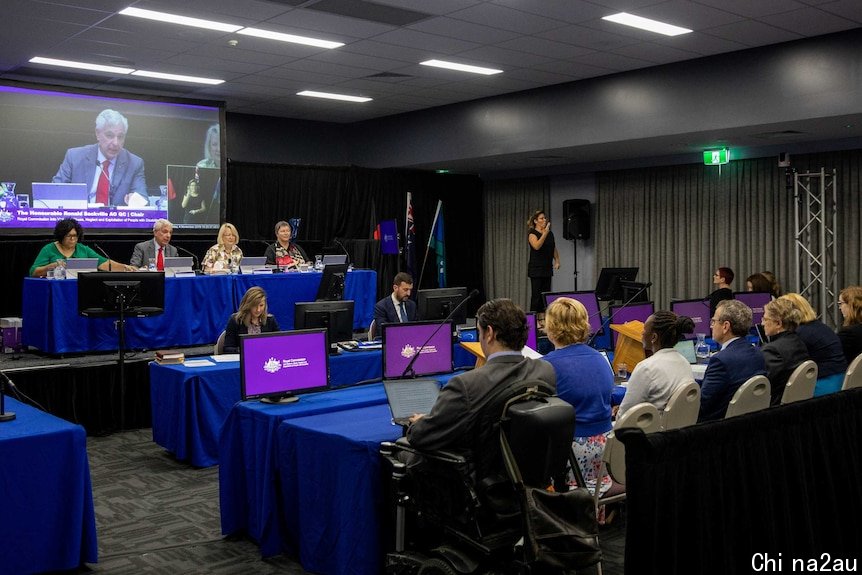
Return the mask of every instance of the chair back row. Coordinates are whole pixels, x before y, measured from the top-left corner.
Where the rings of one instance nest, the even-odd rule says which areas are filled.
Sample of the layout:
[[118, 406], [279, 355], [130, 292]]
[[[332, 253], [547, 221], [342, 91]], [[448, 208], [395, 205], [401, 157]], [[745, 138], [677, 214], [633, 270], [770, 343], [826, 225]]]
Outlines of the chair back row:
[[842, 390], [847, 390], [862, 387], [862, 353], [851, 362], [845, 375], [842, 387]]

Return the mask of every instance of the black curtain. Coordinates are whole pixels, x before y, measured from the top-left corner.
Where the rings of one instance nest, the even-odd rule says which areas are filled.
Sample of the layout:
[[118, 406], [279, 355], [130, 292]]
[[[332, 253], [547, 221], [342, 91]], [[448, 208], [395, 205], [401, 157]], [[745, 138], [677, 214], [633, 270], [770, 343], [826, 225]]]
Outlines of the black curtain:
[[[667, 432], [645, 435], [638, 430], [620, 430], [619, 436], [626, 446], [628, 514], [626, 530], [626, 573], [667, 575], [700, 573], [747, 574], [755, 572], [802, 572], [806, 569], [793, 568], [792, 559], [820, 559], [824, 552], [834, 558], [858, 558], [862, 536], [862, 389], [837, 393], [744, 416]], [[783, 560], [783, 569], [758, 569], [766, 557]]]

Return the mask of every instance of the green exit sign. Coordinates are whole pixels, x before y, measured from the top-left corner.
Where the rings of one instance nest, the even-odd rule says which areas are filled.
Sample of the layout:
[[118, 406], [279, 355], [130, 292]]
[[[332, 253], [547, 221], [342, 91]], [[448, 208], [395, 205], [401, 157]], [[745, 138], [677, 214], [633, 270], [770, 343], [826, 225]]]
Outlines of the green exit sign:
[[708, 150], [703, 152], [703, 161], [705, 165], [720, 165], [727, 164], [730, 158], [730, 150], [726, 148], [715, 150]]

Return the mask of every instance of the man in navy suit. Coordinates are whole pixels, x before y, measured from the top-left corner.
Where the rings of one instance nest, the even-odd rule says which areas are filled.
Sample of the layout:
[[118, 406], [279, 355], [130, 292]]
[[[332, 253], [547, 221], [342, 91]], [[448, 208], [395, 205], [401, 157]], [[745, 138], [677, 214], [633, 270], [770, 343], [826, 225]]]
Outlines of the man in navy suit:
[[762, 352], [750, 344], [745, 338], [752, 326], [752, 311], [748, 306], [737, 300], [724, 300], [719, 303], [711, 320], [712, 338], [722, 346], [720, 351], [710, 359], [701, 386], [701, 403], [698, 421], [716, 420], [724, 418], [729, 403], [737, 389], [750, 378], [756, 375], [766, 375], [766, 366]]
[[148, 196], [144, 172], [144, 163], [141, 158], [124, 149], [125, 140], [128, 129], [128, 121], [121, 113], [106, 108], [97, 116], [95, 127], [97, 143], [67, 150], [64, 159], [52, 181], [56, 183], [86, 183], [89, 191], [88, 203], [115, 206], [142, 206], [148, 204]]
[[384, 323], [396, 323], [418, 320], [417, 304], [410, 298], [413, 287], [413, 279], [408, 273], [400, 272], [395, 277], [393, 281], [393, 290], [391, 295], [377, 302], [374, 309], [374, 323], [377, 328]]

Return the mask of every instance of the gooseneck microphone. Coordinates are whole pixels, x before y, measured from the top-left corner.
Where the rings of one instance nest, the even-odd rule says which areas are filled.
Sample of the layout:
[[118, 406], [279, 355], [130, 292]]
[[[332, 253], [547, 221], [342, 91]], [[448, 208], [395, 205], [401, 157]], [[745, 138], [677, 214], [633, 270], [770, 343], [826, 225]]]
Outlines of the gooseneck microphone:
[[401, 377], [404, 378], [409, 376], [415, 378], [415, 372], [413, 368], [422, 351], [436, 334], [438, 333], [442, 326], [446, 324], [464, 304], [479, 294], [478, 289], [473, 289], [465, 298], [454, 307], [446, 318], [441, 321], [441, 322], [425, 341], [416, 351], [402, 373]]
[[0, 380], [0, 422], [13, 421], [16, 417], [15, 412], [9, 412], [5, 411], [5, 398], [6, 382], [14, 389], [14, 385], [5, 373], [0, 370], [0, 375], [2, 375], [2, 380]]
[[108, 262], [108, 272], [113, 271], [112, 268], [112, 261], [113, 261], [110, 257], [106, 252], [99, 244], [94, 242], [93, 245], [101, 254], [107, 258]]
[[351, 259], [350, 254], [343, 244], [342, 243], [338, 238], [333, 238], [333, 242], [339, 246], [347, 257], [347, 262], [345, 262], [349, 264], [351, 263]]
[[188, 250], [178, 245], [172, 245], [179, 251], [183, 253], [192, 257], [193, 261], [193, 271], [200, 271], [200, 262], [198, 258], [195, 254]]
[[[608, 318], [608, 324], [610, 325], [616, 315], [630, 304], [636, 299], [647, 289], [653, 285], [652, 282], [647, 282], [640, 287], [633, 295], [611, 314]], [[587, 342], [587, 346], [591, 346], [598, 332], [591, 335], [591, 336]]]

